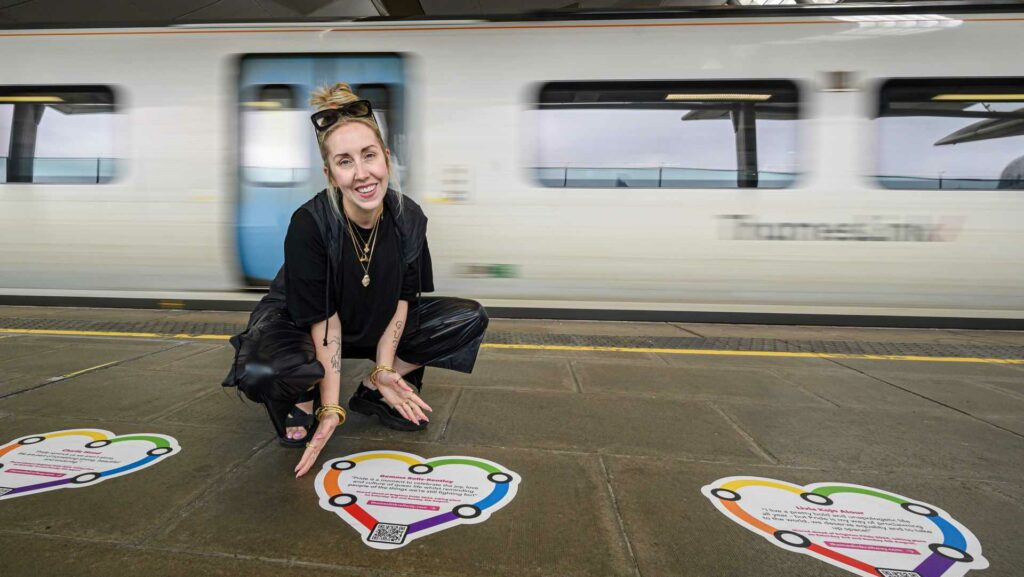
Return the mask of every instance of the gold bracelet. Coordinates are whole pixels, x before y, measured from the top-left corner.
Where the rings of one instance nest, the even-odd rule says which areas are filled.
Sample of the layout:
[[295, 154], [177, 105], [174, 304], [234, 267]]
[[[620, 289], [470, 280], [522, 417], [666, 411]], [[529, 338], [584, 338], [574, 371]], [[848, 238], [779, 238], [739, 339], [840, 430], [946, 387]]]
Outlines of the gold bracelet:
[[370, 374], [369, 378], [370, 384], [376, 387], [379, 386], [377, 382], [377, 376], [380, 372], [397, 373], [397, 371], [391, 367], [384, 365], [377, 365], [374, 369]]
[[321, 420], [324, 414], [331, 413], [335, 414], [339, 416], [339, 426], [345, 422], [347, 415], [345, 410], [340, 405], [334, 404], [328, 404], [322, 406], [316, 411], [315, 416], [317, 421]]

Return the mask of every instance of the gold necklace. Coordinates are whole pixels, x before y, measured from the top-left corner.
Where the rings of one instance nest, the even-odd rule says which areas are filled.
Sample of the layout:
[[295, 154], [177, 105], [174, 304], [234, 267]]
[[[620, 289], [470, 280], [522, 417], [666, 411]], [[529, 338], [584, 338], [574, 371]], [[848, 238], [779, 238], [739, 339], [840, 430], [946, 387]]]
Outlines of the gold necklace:
[[[361, 283], [364, 287], [368, 287], [370, 283], [369, 269], [376, 243], [378, 227], [383, 213], [383, 206], [367, 239], [363, 239], [361, 233], [357, 232], [346, 214], [344, 214], [350, 237], [360, 265], [364, 271], [364, 276]], [[356, 240], [356, 235], [364, 246], [360, 247]], [[358, 254], [362, 251], [362, 255]]]
[[359, 257], [359, 261], [366, 264], [369, 260], [369, 254], [371, 250], [371, 244], [374, 239], [377, 229], [376, 224], [373, 229], [372, 229], [368, 238], [364, 239], [359, 228], [349, 225], [350, 236], [352, 236], [353, 245], [358, 253], [360, 251], [360, 247], [356, 244], [355, 237], [358, 237], [360, 243], [363, 245], [361, 249], [362, 254]]

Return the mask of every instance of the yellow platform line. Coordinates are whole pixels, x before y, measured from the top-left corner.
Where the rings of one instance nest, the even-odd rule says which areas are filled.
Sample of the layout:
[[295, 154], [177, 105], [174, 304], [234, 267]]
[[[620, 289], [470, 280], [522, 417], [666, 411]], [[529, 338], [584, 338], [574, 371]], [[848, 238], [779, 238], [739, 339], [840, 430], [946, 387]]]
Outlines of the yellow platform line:
[[967, 362], [1024, 365], [1024, 359], [975, 358], [971, 357], [935, 357], [904, 355], [846, 354], [834, 353], [747, 351], [692, 349], [675, 349], [589, 346], [493, 344], [485, 343], [482, 348], [526, 350], [592, 351], [700, 355], [782, 357], [797, 358], [850, 359], [893, 360], [948, 362]]
[[[906, 355], [852, 354], [832, 353], [752, 351], [624, 347], [592, 346], [513, 344], [483, 343], [480, 347], [485, 349], [539, 351], [597, 352], [651, 353], [660, 354], [792, 358], [843, 359], [939, 362], [980, 363], [1014, 365], [1024, 365], [1024, 359], [1010, 359], [971, 357], [937, 357]], [[208, 335], [130, 332], [60, 330], [42, 329], [14, 329], [0, 328], [0, 334], [44, 335], [57, 336], [139, 338], [149, 338], [183, 340], [209, 340], [224, 341], [229, 339], [231, 335]]]

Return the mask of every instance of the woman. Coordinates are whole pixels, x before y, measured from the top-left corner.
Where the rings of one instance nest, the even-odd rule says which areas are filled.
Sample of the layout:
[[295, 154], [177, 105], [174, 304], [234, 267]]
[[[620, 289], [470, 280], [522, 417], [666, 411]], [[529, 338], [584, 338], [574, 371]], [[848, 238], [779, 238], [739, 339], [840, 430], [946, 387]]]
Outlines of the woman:
[[419, 397], [425, 365], [471, 373], [489, 319], [476, 301], [450, 298], [421, 299], [419, 293], [434, 291], [430, 255], [426, 239], [426, 219], [417, 203], [389, 188], [391, 160], [369, 102], [358, 98], [345, 83], [314, 91], [310, 102], [317, 111], [312, 117], [329, 186], [293, 214], [285, 242], [285, 262], [282, 272], [287, 313], [297, 326], [308, 329], [325, 374], [319, 385], [320, 408], [314, 413], [312, 398], [297, 403], [288, 416], [282, 445], [306, 447], [295, 472], [297, 477], [306, 473], [346, 414], [340, 406], [341, 358], [374, 359], [376, 368], [362, 381], [349, 401], [350, 410], [378, 417], [383, 425], [400, 430], [414, 431], [426, 428], [431, 407]]

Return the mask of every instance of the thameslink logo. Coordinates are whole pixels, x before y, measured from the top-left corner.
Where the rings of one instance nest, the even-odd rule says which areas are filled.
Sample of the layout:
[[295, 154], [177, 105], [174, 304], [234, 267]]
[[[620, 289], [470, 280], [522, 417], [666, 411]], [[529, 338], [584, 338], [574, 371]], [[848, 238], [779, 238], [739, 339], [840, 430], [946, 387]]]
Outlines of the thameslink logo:
[[957, 239], [964, 221], [964, 217], [944, 217], [937, 219], [916, 219], [881, 216], [856, 217], [850, 222], [765, 222], [752, 215], [716, 215], [719, 220], [719, 238], [726, 240], [788, 241], [851, 241], [874, 242], [951, 242]]

